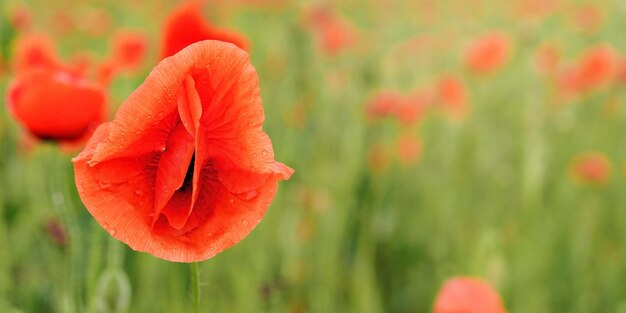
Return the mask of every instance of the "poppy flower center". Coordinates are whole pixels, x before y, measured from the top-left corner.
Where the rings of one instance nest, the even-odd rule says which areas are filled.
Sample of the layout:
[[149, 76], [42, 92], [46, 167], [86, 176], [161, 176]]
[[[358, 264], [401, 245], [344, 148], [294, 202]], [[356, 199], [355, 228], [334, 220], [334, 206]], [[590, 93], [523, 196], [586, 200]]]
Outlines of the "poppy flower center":
[[194, 173], [195, 156], [195, 152], [194, 150], [194, 154], [188, 166], [182, 186], [177, 190], [183, 192], [189, 191], [192, 186], [192, 184]]

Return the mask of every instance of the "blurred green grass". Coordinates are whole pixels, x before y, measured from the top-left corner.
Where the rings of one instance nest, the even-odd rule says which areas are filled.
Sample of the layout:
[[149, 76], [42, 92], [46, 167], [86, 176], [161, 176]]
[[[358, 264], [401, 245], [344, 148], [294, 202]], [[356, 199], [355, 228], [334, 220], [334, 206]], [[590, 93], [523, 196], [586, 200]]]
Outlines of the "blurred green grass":
[[[558, 13], [537, 24], [515, 21], [501, 3], [444, 1], [436, 4], [431, 18], [421, 5], [429, 2], [394, 1], [383, 11], [377, 2], [347, 1], [337, 5], [337, 11], [362, 30], [364, 45], [333, 57], [320, 53], [302, 21], [307, 2], [288, 3], [282, 10], [228, 6], [223, 12], [215, 6], [206, 15], [245, 33], [253, 41], [252, 60], [259, 74], [266, 116], [264, 128], [273, 140], [276, 158], [297, 170], [291, 180], [280, 184], [279, 191], [265, 218], [245, 240], [201, 265], [202, 307], [205, 312], [428, 312], [442, 281], [454, 275], [478, 275], [488, 278], [502, 294], [509, 312], [626, 312], [626, 261], [623, 247], [626, 242], [626, 226], [622, 212], [626, 198], [622, 167], [626, 158], [623, 136], [626, 130], [623, 85], [608, 92], [593, 94], [573, 105], [556, 109], [550, 102], [551, 88], [533, 72], [530, 61], [537, 46], [547, 40], [557, 41], [571, 57], [595, 42], [609, 42], [624, 52], [623, 31], [626, 9], [619, 1], [596, 2], [606, 13], [603, 29], [591, 34], [579, 34]], [[20, 147], [20, 129], [10, 118], [3, 99], [0, 106], [0, 312], [83, 312], [85, 307], [97, 312], [101, 302], [113, 305], [128, 282], [129, 312], [189, 312], [192, 306], [189, 266], [160, 260], [147, 254], [135, 252], [113, 239], [91, 218], [76, 195], [70, 158], [48, 143], [28, 151]], [[371, 94], [382, 87], [408, 90], [435, 80], [441, 72], [461, 72], [467, 81], [473, 105], [470, 118], [456, 125], [436, 114], [429, 114], [417, 130], [425, 143], [422, 159], [416, 166], [404, 167], [395, 161], [382, 175], [369, 170], [366, 158], [372, 142], [392, 142], [402, 126], [389, 120], [373, 125], [365, 118], [364, 105]], [[76, 5], [77, 10], [103, 5], [112, 14], [114, 28], [135, 27], [151, 35], [151, 56], [156, 55], [160, 22], [172, 3], [134, 4], [147, 10], [125, 10], [123, 4], [98, 1], [90, 3], [27, 1], [41, 29], [51, 12]], [[475, 78], [461, 69], [458, 60], [463, 47], [474, 35], [493, 29], [507, 31], [514, 41], [513, 59], [495, 77]], [[572, 157], [589, 149], [604, 152], [613, 165], [611, 182], [602, 188], [574, 184], [567, 173]], [[450, 38], [441, 49], [432, 48], [399, 57], [390, 52], [400, 43], [421, 34]], [[86, 49], [104, 56], [107, 42], [78, 33], [58, 40], [64, 57], [76, 49]], [[110, 90], [113, 109], [142, 82], [145, 72], [117, 79]], [[75, 240], [64, 246], [55, 243], [45, 226], [57, 220]], [[0, 87], [3, 95], [10, 78], [3, 70]], [[340, 85], [329, 84], [329, 77], [344, 77]], [[304, 108], [302, 122], [294, 122], [300, 106]], [[608, 101], [616, 102], [617, 110], [607, 113]], [[3, 18], [17, 1], [7, 1]]]

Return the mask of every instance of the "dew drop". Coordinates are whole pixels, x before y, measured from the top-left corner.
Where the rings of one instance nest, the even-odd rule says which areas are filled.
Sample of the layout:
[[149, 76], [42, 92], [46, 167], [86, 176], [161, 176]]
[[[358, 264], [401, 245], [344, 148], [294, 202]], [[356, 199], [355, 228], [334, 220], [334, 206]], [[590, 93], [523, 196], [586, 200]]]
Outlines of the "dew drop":
[[138, 135], [142, 133], [140, 132], [142, 131], [138, 130], [134, 133]]
[[109, 182], [98, 181], [98, 184], [102, 190], [111, 191], [116, 189], [117, 185], [114, 184]]
[[255, 190], [250, 190], [252, 191], [245, 192], [241, 194], [240, 193], [240, 198], [245, 201], [250, 201], [257, 197], [258, 196], [258, 192]]
[[151, 119], [152, 117], [153, 116], [149, 114], [145, 117], [148, 119]]
[[268, 155], [268, 151], [267, 150], [263, 150], [262, 153], [263, 156], [267, 156]]
[[102, 225], [105, 230], [108, 230], [110, 226], [108, 226], [110, 225], [106, 223]]
[[158, 113], [158, 117], [161, 118], [163, 115], [164, 114], [162, 110], [161, 112]]
[[115, 236], [116, 232], [116, 230], [115, 229], [111, 229], [109, 232], [111, 236]]
[[135, 190], [135, 195], [140, 196], [141, 196], [145, 193], [140, 189], [136, 189], [138, 190]]
[[118, 147], [119, 149], [123, 149], [123, 145], [119, 145]]

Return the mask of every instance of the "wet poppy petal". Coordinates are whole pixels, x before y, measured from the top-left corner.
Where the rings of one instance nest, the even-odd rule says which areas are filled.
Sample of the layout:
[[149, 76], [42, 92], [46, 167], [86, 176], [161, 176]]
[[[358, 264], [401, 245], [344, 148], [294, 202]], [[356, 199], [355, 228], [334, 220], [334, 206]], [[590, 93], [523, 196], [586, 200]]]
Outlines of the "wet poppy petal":
[[92, 215], [116, 237], [134, 249], [151, 253], [158, 257], [173, 261], [190, 262], [206, 259], [229, 247], [247, 235], [261, 219], [275, 194], [278, 180], [288, 178], [294, 170], [275, 161], [270, 138], [262, 131], [263, 113], [256, 73], [244, 51], [229, 43], [214, 41], [205, 41], [193, 44], [159, 63], [146, 80], [121, 106], [114, 119], [93, 137], [85, 151], [74, 159], [79, 194]]
[[194, 153], [194, 138], [187, 131], [183, 125], [179, 124], [174, 129], [168, 139], [166, 145], [166, 150], [162, 153], [159, 161], [156, 179], [155, 194], [155, 214], [159, 214], [161, 210], [168, 202], [177, 190], [182, 187], [189, 167]]

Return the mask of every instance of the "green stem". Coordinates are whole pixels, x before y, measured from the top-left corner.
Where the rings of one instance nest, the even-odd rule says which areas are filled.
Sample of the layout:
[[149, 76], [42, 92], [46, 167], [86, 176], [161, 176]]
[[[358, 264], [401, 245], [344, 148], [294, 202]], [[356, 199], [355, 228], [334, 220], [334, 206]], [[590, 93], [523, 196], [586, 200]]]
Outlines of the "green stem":
[[193, 312], [198, 313], [200, 312], [200, 297], [199, 274], [199, 266], [198, 262], [193, 262], [191, 265], [191, 280], [192, 284], [193, 302]]

